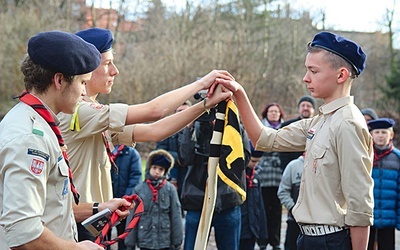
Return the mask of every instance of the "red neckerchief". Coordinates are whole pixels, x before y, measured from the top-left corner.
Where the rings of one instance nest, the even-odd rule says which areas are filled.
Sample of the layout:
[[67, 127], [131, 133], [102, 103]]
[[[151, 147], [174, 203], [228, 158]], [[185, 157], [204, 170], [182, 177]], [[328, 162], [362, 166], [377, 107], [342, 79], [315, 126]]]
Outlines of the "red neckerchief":
[[109, 143], [106, 136], [106, 132], [104, 132], [102, 133], [103, 139], [103, 141], [105, 145], [108, 157], [111, 163], [112, 168], [116, 171], [114, 172], [118, 172], [118, 168], [114, 161], [113, 155], [111, 151]]
[[124, 146], [122, 143], [112, 155], [112, 158], [115, 163], [115, 161], [120, 152], [123, 150]]
[[377, 166], [380, 159], [381, 160], [384, 156], [389, 155], [393, 148], [393, 145], [391, 141], [387, 149], [383, 150], [376, 149], [374, 146], [374, 157], [373, 166]]
[[161, 183], [156, 187], [154, 187], [153, 183], [154, 182], [149, 179], [146, 179], [146, 181], [148, 184], [151, 190], [153, 195], [152, 198], [153, 201], [156, 202], [158, 198], [158, 190], [162, 188], [165, 184], [166, 183], [166, 179], [163, 179]]
[[246, 169], [246, 179], [248, 187], [251, 188], [253, 187], [253, 181], [255, 173], [255, 169], [253, 168], [251, 169]]
[[75, 187], [73, 183], [73, 177], [68, 158], [64, 141], [62, 137], [61, 132], [52, 115], [49, 111], [38, 98], [26, 91], [23, 91], [19, 98], [23, 102], [32, 107], [49, 125], [55, 134], [58, 140], [59, 145], [62, 151], [62, 154], [67, 164], [69, 172], [69, 178], [71, 190], [74, 196], [75, 202], [77, 205], [79, 202], [79, 194]]

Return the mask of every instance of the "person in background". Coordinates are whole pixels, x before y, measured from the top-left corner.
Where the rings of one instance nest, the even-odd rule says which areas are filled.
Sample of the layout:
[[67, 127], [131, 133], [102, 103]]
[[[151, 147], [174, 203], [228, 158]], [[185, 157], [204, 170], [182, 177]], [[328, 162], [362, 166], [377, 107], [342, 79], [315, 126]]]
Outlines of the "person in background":
[[250, 250], [254, 249], [256, 241], [261, 250], [265, 250], [268, 242], [267, 223], [259, 179], [256, 169], [258, 163], [263, 154], [261, 151], [255, 151], [250, 141], [251, 157], [246, 168], [246, 199], [241, 206], [242, 221], [241, 228], [240, 245], [239, 250]]
[[374, 250], [374, 242], [377, 242], [378, 249], [395, 249], [395, 229], [400, 230], [400, 169], [400, 150], [393, 146], [394, 131], [393, 127], [395, 124], [394, 120], [387, 118], [380, 118], [372, 120], [368, 123], [374, 144], [374, 157], [372, 175], [374, 182], [374, 199], [375, 203], [374, 210], [374, 222], [370, 229], [370, 233], [368, 246], [368, 250]]
[[377, 114], [374, 109], [370, 108], [364, 108], [366, 109], [362, 109], [361, 112], [363, 115], [367, 123], [372, 120], [375, 120], [379, 118]]
[[[188, 166], [183, 165], [183, 164], [179, 159], [179, 143], [178, 138], [181, 131], [157, 143], [156, 149], [162, 149], [166, 150], [174, 157], [175, 163], [174, 167], [170, 171], [169, 181], [176, 187], [178, 192], [178, 196], [180, 197], [182, 189], [183, 181], [186, 175], [187, 169]], [[181, 105], [176, 109], [175, 113], [180, 112], [188, 108], [193, 104], [188, 100]]]
[[305, 152], [297, 158], [289, 162], [285, 169], [283, 173], [281, 182], [278, 191], [278, 196], [282, 204], [284, 205], [288, 212], [287, 219], [287, 226], [285, 242], [284, 244], [285, 250], [297, 250], [297, 239], [300, 233], [300, 229], [296, 221], [293, 216], [292, 211], [293, 208], [296, 203], [299, 194], [302, 172], [304, 164], [304, 158]]
[[[305, 95], [300, 98], [298, 102], [298, 106], [299, 116], [293, 119], [283, 122], [281, 126], [282, 128], [294, 122], [304, 119], [313, 118], [316, 107], [316, 102], [314, 98], [309, 95]], [[284, 170], [290, 161], [296, 159], [304, 153], [302, 152], [280, 152], [279, 156], [280, 158], [281, 164], [281, 168]]]
[[[264, 152], [259, 164], [260, 167], [257, 172], [260, 178], [259, 179], [261, 187], [266, 217], [268, 224], [268, 243], [272, 246], [273, 250], [280, 249], [281, 229], [282, 206], [277, 195], [278, 188], [281, 180], [283, 169], [282, 169], [278, 152]], [[261, 114], [262, 118], [261, 122], [266, 127], [274, 129], [278, 129], [280, 128], [284, 118], [284, 111], [280, 104], [274, 102], [266, 105]]]
[[[142, 167], [141, 158], [139, 152], [133, 147], [128, 146], [121, 144], [116, 144], [112, 154], [113, 159], [118, 168], [117, 170], [111, 168], [111, 172], [113, 191], [113, 198], [121, 198], [125, 195], [131, 195], [135, 186], [142, 182]], [[126, 217], [116, 226], [117, 234], [120, 235], [125, 231]], [[125, 250], [126, 248], [124, 241], [118, 241], [118, 250]], [[110, 231], [109, 237], [111, 237], [111, 229]]]
[[223, 90], [228, 90], [234, 93], [234, 99], [240, 113], [242, 121], [256, 150], [267, 151], [306, 151], [299, 196], [292, 212], [301, 230], [297, 243], [299, 250], [323, 249], [366, 249], [368, 244], [369, 228], [373, 221], [373, 181], [371, 176], [373, 155], [373, 145], [371, 136], [364, 118], [360, 111], [354, 103], [354, 97], [350, 95], [352, 83], [364, 70], [366, 63], [366, 54], [358, 44], [342, 36], [327, 31], [323, 31], [316, 34], [312, 41], [308, 43], [305, 64], [306, 71], [303, 80], [314, 98], [320, 98], [325, 102], [319, 109], [319, 114], [310, 119], [303, 119], [277, 130], [264, 126], [253, 109], [244, 88], [235, 81], [217, 80], [216, 85], [224, 85]]
[[[106, 105], [101, 104], [96, 100], [100, 93], [109, 94], [114, 84], [114, 79], [119, 73], [114, 61], [112, 46], [114, 39], [110, 30], [97, 28], [90, 28], [76, 33], [82, 39], [94, 45], [101, 54], [101, 63], [93, 72], [91, 79], [85, 83], [86, 94], [82, 96], [73, 114], [57, 114], [60, 121], [60, 128], [68, 146], [67, 150], [71, 161], [71, 168], [75, 178], [75, 184], [81, 195], [81, 201], [90, 204], [86, 206], [80, 206], [80, 211], [75, 212], [85, 217], [97, 211], [101, 204], [112, 199], [111, 167], [117, 168], [111, 157], [112, 145], [121, 144], [132, 146], [135, 142], [154, 141], [159, 141], [174, 134], [206, 111], [221, 101], [230, 97], [231, 93], [222, 93], [221, 88], [201, 102], [181, 112], [170, 115], [181, 104], [202, 89], [208, 89], [217, 78], [234, 79], [226, 70], [215, 70], [197, 81], [162, 95], [148, 102], [132, 105], [113, 103]], [[79, 240], [89, 239], [95, 240], [94, 236], [81, 225], [81, 220], [77, 220]], [[145, 122], [156, 121], [152, 123]]]
[[77, 236], [73, 207], [74, 197], [77, 203], [79, 196], [73, 184], [63, 139], [58, 126], [59, 122], [55, 115], [61, 112], [73, 113], [74, 108], [84, 90], [83, 85], [90, 80], [92, 72], [100, 64], [100, 55], [95, 47], [73, 34], [60, 31], [39, 32], [28, 40], [28, 55], [24, 58], [20, 68], [24, 76], [24, 81], [26, 90], [19, 96], [20, 102], [9, 111], [0, 123], [0, 202], [1, 206], [0, 223], [3, 238], [0, 243], [0, 249], [38, 249], [42, 250], [53, 249], [103, 249], [99, 246], [87, 240], [76, 244]]
[[[174, 165], [174, 159], [170, 153], [162, 149], [158, 149], [149, 153], [146, 168], [145, 181], [134, 188], [133, 193], [138, 195], [143, 201], [144, 211], [140, 218], [138, 225], [133, 230], [124, 240], [128, 250], [134, 250], [136, 246], [141, 249], [180, 249], [183, 238], [183, 227], [181, 213], [181, 207], [176, 189], [166, 178], [168, 172]], [[134, 213], [132, 212], [128, 218], [128, 222], [132, 218]]]

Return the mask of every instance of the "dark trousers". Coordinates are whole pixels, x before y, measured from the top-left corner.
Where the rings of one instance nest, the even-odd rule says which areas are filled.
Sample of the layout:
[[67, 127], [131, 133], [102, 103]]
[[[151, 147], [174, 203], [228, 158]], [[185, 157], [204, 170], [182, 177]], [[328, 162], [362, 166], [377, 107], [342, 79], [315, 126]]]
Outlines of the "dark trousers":
[[287, 222], [287, 228], [286, 232], [285, 245], [284, 243], [285, 250], [296, 250], [297, 248], [297, 240], [300, 233], [300, 229], [297, 223], [294, 219], [289, 219]]
[[274, 247], [280, 246], [281, 227], [282, 207], [280, 200], [277, 195], [278, 187], [262, 187], [262, 193], [267, 221], [267, 228], [269, 240], [269, 244]]
[[92, 235], [89, 231], [85, 229], [86, 228], [82, 226], [81, 223], [75, 223], [77, 224], [78, 234], [78, 241], [80, 242], [85, 240], [89, 240], [93, 242], [95, 241], [96, 237]]
[[330, 234], [319, 236], [308, 236], [300, 233], [297, 243], [297, 250], [352, 250], [350, 235], [350, 230], [348, 229], [342, 231]]
[[240, 240], [240, 244], [239, 249], [242, 250], [254, 250], [256, 239], [257, 238], [252, 238], [250, 239], [242, 239]]
[[373, 250], [375, 241], [377, 241], [377, 246], [379, 250], [394, 250], [395, 248], [395, 229], [393, 228], [388, 228], [378, 229], [370, 227], [370, 233], [368, 245], [368, 250]]

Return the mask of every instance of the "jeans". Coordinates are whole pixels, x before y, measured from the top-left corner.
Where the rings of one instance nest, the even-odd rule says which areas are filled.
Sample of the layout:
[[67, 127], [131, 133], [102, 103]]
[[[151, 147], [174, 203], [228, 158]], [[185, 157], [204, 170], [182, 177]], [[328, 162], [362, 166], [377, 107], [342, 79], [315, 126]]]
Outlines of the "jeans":
[[[241, 213], [240, 206], [236, 206], [236, 207], [225, 210], [219, 213], [214, 212], [211, 227], [214, 227], [215, 236], [215, 240], [217, 245], [218, 250], [239, 250], [240, 235], [241, 225]], [[186, 214], [185, 235], [184, 246], [184, 250], [193, 250], [195, 244], [198, 227], [201, 215], [201, 211], [197, 211], [189, 210]]]

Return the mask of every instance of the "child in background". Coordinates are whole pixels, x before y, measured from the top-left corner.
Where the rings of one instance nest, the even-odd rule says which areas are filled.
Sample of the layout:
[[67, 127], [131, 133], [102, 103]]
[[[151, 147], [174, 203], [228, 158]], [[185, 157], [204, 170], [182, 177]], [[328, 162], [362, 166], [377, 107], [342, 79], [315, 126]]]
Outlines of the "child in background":
[[394, 134], [393, 127], [395, 123], [391, 118], [380, 118], [370, 121], [368, 124], [373, 140], [374, 156], [372, 176], [374, 180], [374, 222], [370, 229], [370, 234], [368, 248], [370, 250], [374, 249], [374, 241], [377, 241], [378, 249], [395, 249], [395, 228], [400, 229], [400, 150], [393, 146], [392, 141]]
[[266, 249], [267, 243], [268, 241], [267, 224], [260, 183], [258, 174], [256, 173], [255, 169], [264, 152], [260, 151], [255, 151], [250, 141], [251, 151], [251, 159], [246, 168], [246, 200], [241, 206], [242, 220], [240, 242], [240, 250], [250, 250], [254, 249], [256, 241], [261, 250]]
[[[144, 207], [144, 211], [140, 218], [138, 225], [133, 230], [125, 239], [125, 243], [128, 249], [134, 250], [136, 246], [141, 249], [179, 249], [182, 243], [183, 238], [181, 212], [181, 205], [179, 201], [176, 188], [165, 179], [167, 174], [174, 164], [174, 157], [164, 149], [160, 149], [150, 152], [146, 166], [145, 181], [134, 188], [134, 193], [138, 195], [143, 201]], [[128, 223], [131, 220], [133, 213], [131, 213], [127, 220]]]

